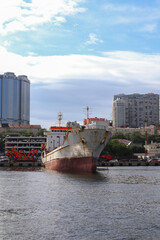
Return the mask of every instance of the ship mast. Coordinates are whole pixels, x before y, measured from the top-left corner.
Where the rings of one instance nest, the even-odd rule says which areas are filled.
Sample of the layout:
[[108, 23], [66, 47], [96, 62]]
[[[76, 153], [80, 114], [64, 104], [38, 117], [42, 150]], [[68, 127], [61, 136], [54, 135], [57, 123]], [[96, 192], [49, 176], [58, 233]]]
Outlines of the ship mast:
[[60, 111], [58, 114], [59, 128], [61, 126], [62, 114]]

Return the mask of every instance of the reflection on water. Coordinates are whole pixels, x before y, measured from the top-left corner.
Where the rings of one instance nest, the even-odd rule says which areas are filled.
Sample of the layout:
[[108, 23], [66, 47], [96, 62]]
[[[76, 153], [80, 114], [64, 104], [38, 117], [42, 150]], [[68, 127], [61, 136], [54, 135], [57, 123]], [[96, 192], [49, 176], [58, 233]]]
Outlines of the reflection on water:
[[55, 239], [59, 240], [68, 239], [79, 239], [83, 240], [98, 239], [118, 239], [140, 239], [159, 239], [160, 229], [159, 224], [160, 196], [159, 192], [160, 178], [160, 167], [115, 167], [107, 169], [100, 169], [94, 174], [67, 174], [50, 171], [20, 172], [22, 171], [0, 171], [0, 239], [13, 240], [44, 239], [48, 240]]
[[76, 174], [64, 173], [62, 174], [66, 175], [67, 179], [69, 176], [70, 181], [72, 179], [74, 181], [83, 181], [87, 184], [88, 183], [97, 182], [106, 181], [108, 177], [107, 175], [102, 173], [99, 171], [95, 172], [97, 173], [90, 173]]

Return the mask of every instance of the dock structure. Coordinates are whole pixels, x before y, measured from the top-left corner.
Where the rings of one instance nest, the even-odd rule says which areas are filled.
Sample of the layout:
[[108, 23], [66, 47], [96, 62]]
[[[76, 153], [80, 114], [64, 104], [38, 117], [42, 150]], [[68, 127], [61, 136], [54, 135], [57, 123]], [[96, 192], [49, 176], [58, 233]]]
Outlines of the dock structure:
[[101, 166], [112, 167], [121, 167], [125, 166], [123, 167], [127, 166], [125, 167], [131, 166], [135, 167], [136, 166], [160, 166], [160, 162], [152, 162], [138, 161], [128, 162], [124, 162], [118, 161], [120, 162], [109, 162], [103, 163], [103, 162], [98, 164], [97, 166]]
[[[15, 157], [17, 160], [20, 159], [24, 160], [23, 159], [28, 157], [28, 160], [30, 160], [31, 155], [34, 159], [34, 156], [37, 160], [39, 159], [40, 161], [41, 157], [41, 145], [46, 143], [46, 137], [44, 136], [21, 136], [14, 134], [12, 135], [7, 135], [5, 138], [5, 155], [7, 155], [7, 153], [10, 153], [10, 155]], [[37, 154], [33, 154], [33, 152], [35, 153]]]
[[[33, 168], [37, 169], [40, 168], [45, 168], [44, 164], [40, 161], [0, 161], [0, 169], [4, 169], [9, 168], [16, 169], [20, 168], [26, 170], [24, 169]], [[146, 166], [160, 166], [160, 162], [152, 162], [138, 161], [134, 161], [128, 162], [130, 161], [124, 162], [121, 161], [117, 162], [101, 162], [97, 164], [97, 167], [129, 167]]]
[[0, 164], [0, 169], [3, 168], [14, 168], [12, 169], [16, 168], [14, 169], [19, 168], [25, 168], [23, 169], [30, 168], [39, 168], [43, 167], [43, 163], [39, 161], [12, 161], [14, 162], [10, 161], [1, 161]]

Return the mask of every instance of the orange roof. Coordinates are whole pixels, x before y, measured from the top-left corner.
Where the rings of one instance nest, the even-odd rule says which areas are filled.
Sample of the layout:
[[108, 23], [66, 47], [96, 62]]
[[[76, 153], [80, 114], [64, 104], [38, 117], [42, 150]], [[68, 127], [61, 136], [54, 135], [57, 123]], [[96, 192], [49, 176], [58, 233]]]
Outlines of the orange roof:
[[[90, 125], [91, 121], [105, 121], [105, 118], [100, 118], [94, 117], [96, 118], [88, 118], [88, 122]], [[84, 119], [83, 122], [85, 126], [87, 123], [87, 119]]]
[[66, 127], [56, 126], [52, 126], [51, 125], [50, 130], [55, 130], [53, 129], [58, 130], [65, 130], [72, 129], [72, 127]]

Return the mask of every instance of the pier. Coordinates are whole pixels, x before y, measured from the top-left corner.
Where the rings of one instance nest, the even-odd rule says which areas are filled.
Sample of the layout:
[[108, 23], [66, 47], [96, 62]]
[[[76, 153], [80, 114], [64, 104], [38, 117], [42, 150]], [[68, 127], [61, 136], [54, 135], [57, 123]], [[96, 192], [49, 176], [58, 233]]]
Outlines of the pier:
[[106, 162], [98, 163], [97, 167], [98, 166], [102, 166], [111, 167], [118, 167], [116, 166], [120, 167], [127, 166], [125, 167], [131, 166], [135, 167], [136, 166], [160, 166], [160, 162], [150, 162], [138, 161], [134, 161], [132, 162], [108, 162], [104, 163]]
[[[35, 162], [31, 161], [23, 161], [25, 162], [20, 161], [15, 162], [1, 161], [0, 164], [0, 169], [7, 168], [11, 168], [16, 169], [20, 168], [24, 169], [31, 168], [40, 168], [44, 167], [44, 164], [40, 161]], [[148, 162], [140, 161], [126, 162], [122, 162], [118, 161], [120, 162], [102, 162], [97, 164], [97, 167], [103, 167], [101, 166], [110, 167], [127, 167], [148, 166], [160, 166], [160, 162]]]
[[17, 161], [13, 162], [5, 161], [1, 161], [0, 164], [0, 168], [25, 168], [23, 169], [28, 168], [39, 168], [43, 167], [43, 163], [39, 161], [34, 161], [36, 162], [30, 161], [22, 161], [24, 162], [20, 161], [19, 162]]

